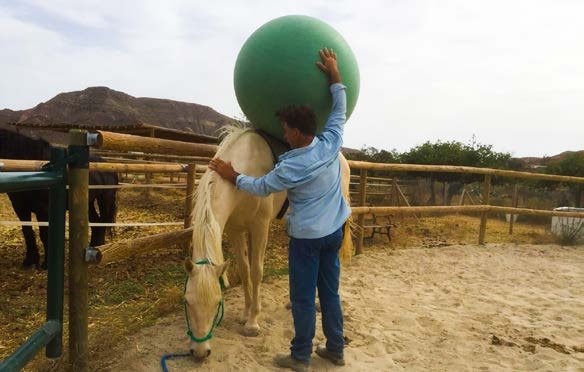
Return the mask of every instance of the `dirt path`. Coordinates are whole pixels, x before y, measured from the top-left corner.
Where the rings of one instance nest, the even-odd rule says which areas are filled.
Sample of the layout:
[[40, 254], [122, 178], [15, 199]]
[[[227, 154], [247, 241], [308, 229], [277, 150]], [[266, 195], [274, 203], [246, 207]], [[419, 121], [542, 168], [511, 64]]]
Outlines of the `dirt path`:
[[[313, 354], [311, 369], [319, 371], [332, 369], [340, 371], [415, 370], [580, 370], [584, 365], [584, 247], [564, 247], [545, 245], [490, 244], [485, 246], [456, 246], [428, 249], [410, 249], [369, 253], [354, 258], [352, 264], [343, 271], [341, 294], [345, 317], [345, 332], [351, 341], [345, 350], [347, 366], [335, 367]], [[212, 344], [213, 350], [210, 359], [201, 364], [189, 358], [174, 359], [167, 363], [169, 371], [236, 371], [240, 370], [269, 371], [278, 370], [271, 361], [276, 352], [287, 351], [293, 334], [291, 314], [284, 306], [287, 301], [288, 286], [286, 278], [278, 278], [263, 285], [263, 311], [260, 336], [253, 338], [242, 337], [240, 318], [243, 300], [239, 287], [226, 291], [226, 313], [222, 324], [215, 332]], [[160, 359], [163, 354], [185, 352], [188, 346], [183, 314], [179, 312], [123, 342], [123, 347], [113, 352], [110, 360], [101, 362], [100, 371], [161, 371]], [[324, 341], [318, 318], [316, 344]]]

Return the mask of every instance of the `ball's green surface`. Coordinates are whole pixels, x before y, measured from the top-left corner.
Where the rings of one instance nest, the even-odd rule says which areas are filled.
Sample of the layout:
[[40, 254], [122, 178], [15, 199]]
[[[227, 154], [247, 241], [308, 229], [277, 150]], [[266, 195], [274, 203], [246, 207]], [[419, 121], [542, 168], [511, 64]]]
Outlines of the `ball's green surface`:
[[359, 92], [359, 71], [355, 57], [348, 44], [338, 32], [326, 23], [308, 16], [291, 15], [278, 18], [266, 23], [254, 32], [243, 45], [236, 60], [234, 75], [234, 86], [237, 99], [244, 114], [254, 127], [261, 129], [278, 138], [283, 139], [283, 129], [275, 113], [280, 108], [293, 104], [308, 104], [315, 110], [319, 134], [322, 130], [332, 107], [328, 78], [315, 64], [320, 58], [318, 51], [323, 48], [332, 48], [336, 54], [343, 84], [347, 86], [347, 120], [351, 114], [356, 104]]

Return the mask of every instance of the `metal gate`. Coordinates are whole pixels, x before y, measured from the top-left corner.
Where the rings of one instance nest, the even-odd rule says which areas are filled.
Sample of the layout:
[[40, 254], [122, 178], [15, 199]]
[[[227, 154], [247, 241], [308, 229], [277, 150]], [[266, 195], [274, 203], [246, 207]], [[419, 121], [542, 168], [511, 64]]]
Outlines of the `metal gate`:
[[49, 188], [49, 237], [50, 255], [48, 255], [47, 298], [47, 311], [46, 322], [20, 347], [0, 364], [0, 372], [9, 371], [17, 371], [23, 368], [42, 348], [46, 346], [46, 357], [51, 358], [61, 357], [62, 351], [62, 337], [64, 286], [64, 254], [66, 195], [66, 175], [67, 165], [65, 159], [66, 149], [52, 149], [51, 160], [40, 172], [0, 172], [0, 193], [32, 190]]

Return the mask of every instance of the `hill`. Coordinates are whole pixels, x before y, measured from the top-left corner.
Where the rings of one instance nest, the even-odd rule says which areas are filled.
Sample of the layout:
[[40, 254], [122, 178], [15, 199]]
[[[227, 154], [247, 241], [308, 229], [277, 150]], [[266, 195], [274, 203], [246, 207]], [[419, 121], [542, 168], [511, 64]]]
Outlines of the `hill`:
[[81, 91], [61, 93], [48, 101], [39, 104], [33, 108], [19, 111], [14, 111], [7, 109], [0, 111], [0, 119], [2, 123], [32, 124], [36, 125], [63, 124], [77, 125], [82, 124], [87, 126], [96, 125], [108, 127], [123, 126], [141, 124], [149, 124], [167, 128], [193, 132], [205, 135], [217, 135], [216, 130], [235, 120], [220, 113], [207, 106], [165, 99], [137, 97], [105, 87], [90, 87]]

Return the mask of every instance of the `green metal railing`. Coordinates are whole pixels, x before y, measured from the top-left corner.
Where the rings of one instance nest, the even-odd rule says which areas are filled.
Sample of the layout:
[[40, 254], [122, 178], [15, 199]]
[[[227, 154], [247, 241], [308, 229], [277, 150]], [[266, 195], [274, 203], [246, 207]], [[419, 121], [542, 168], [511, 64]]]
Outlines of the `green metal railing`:
[[17, 371], [23, 368], [42, 348], [46, 346], [46, 357], [51, 358], [61, 357], [62, 351], [62, 335], [64, 288], [65, 215], [67, 202], [66, 185], [66, 177], [67, 165], [65, 159], [66, 149], [52, 149], [51, 162], [39, 172], [0, 172], [0, 193], [32, 190], [49, 188], [49, 243], [50, 251], [47, 264], [48, 271], [47, 284], [48, 291], [47, 298], [47, 310], [46, 323], [12, 354], [0, 363], [0, 372], [9, 371]]

